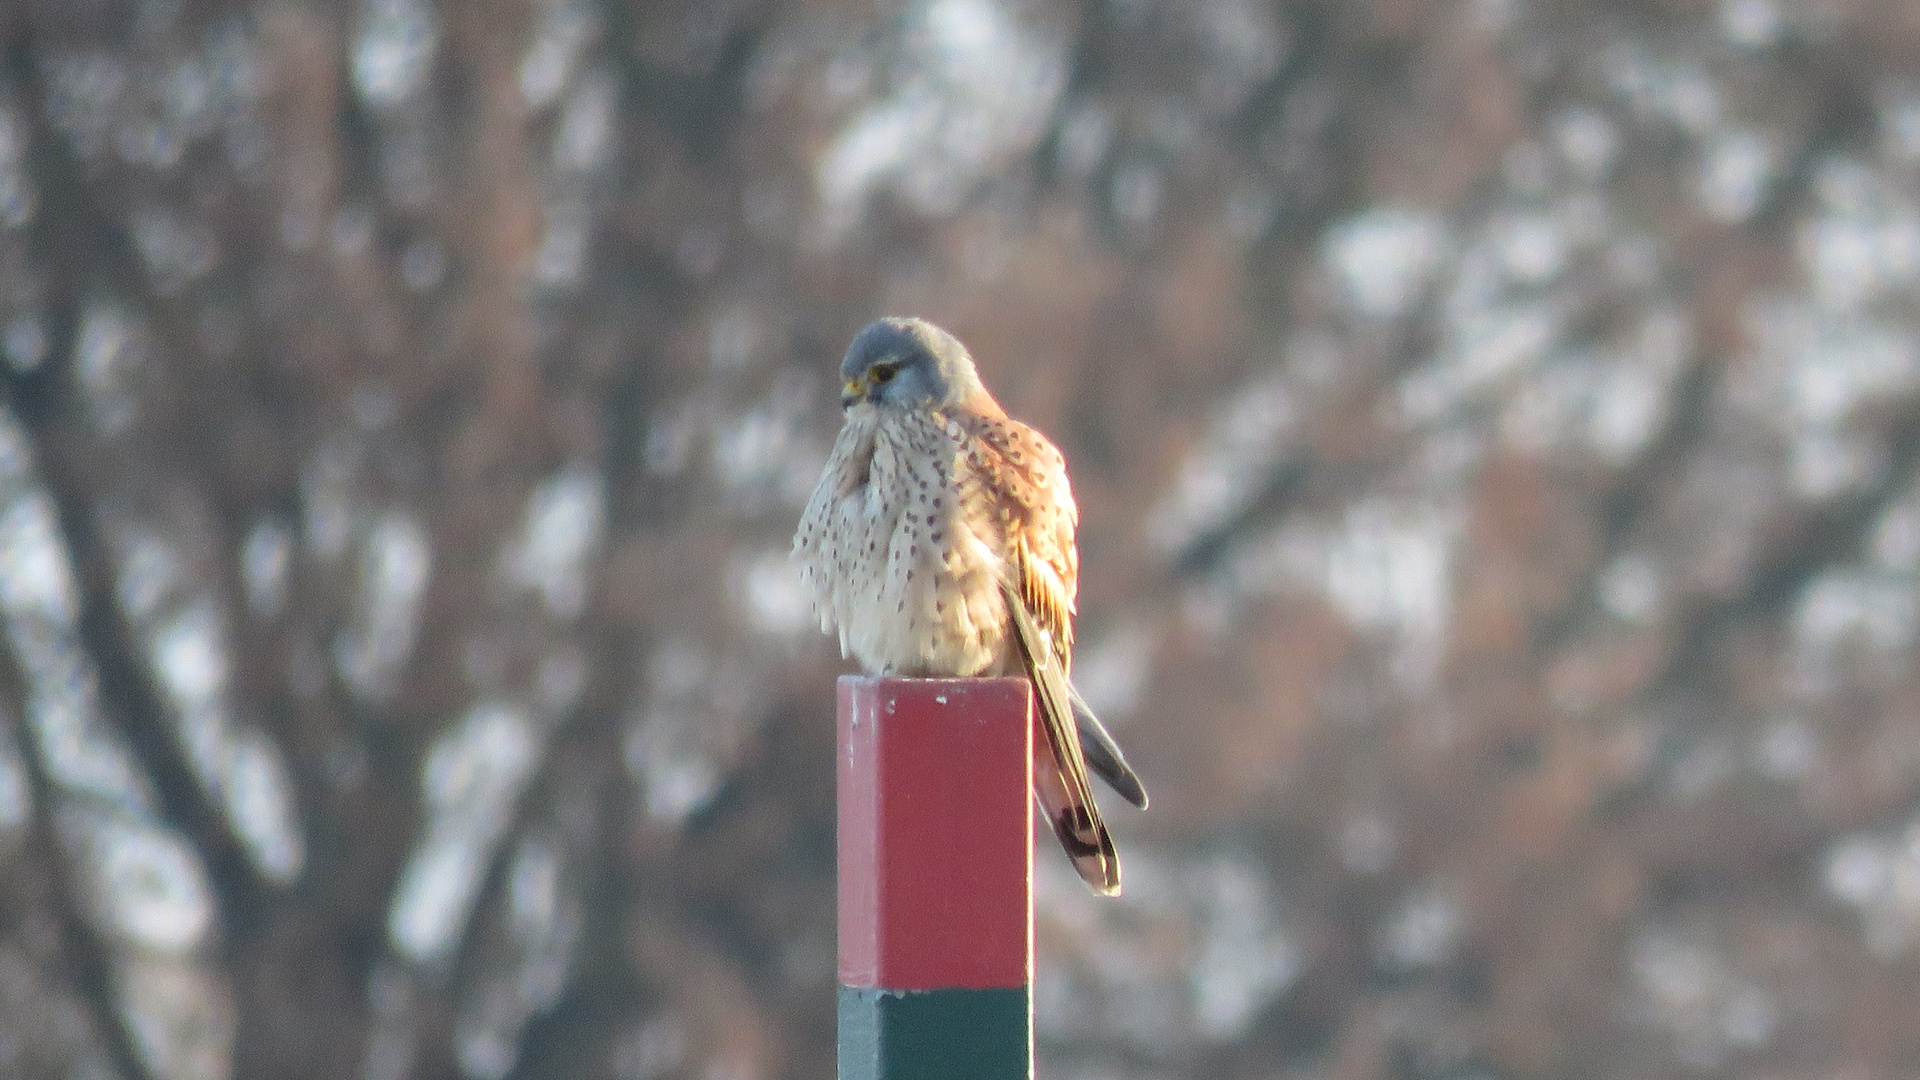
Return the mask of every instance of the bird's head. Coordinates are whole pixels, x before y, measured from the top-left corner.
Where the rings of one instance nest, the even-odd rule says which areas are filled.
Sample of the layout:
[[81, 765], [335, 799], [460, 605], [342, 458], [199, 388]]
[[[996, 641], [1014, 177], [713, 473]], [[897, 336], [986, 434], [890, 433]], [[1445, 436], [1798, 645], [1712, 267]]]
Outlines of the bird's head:
[[959, 404], [985, 392], [970, 354], [958, 340], [940, 328], [921, 319], [890, 317], [873, 322], [854, 337], [841, 364], [843, 383], [842, 404], [845, 409], [866, 402], [882, 408], [939, 408]]

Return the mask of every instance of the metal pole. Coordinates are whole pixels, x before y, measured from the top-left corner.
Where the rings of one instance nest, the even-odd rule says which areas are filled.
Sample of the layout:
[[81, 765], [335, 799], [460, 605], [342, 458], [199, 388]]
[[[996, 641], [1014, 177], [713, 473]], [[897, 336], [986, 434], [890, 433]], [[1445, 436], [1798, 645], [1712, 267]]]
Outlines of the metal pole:
[[1032, 748], [1030, 686], [1025, 678], [919, 680], [844, 676], [838, 681], [838, 923], [839, 931], [838, 1076], [842, 1080], [1018, 1080], [1032, 1077]]

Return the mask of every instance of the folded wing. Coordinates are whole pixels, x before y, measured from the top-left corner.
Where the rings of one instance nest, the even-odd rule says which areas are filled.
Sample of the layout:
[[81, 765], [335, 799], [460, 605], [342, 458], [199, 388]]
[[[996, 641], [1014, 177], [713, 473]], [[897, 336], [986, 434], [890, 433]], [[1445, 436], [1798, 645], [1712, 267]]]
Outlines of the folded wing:
[[1044, 813], [1083, 881], [1101, 895], [1116, 895], [1122, 890], [1118, 855], [1094, 799], [1079, 734], [1076, 730], [1067, 675], [1057, 649], [1058, 637], [1040, 626], [1025, 591], [1008, 586], [1008, 604], [1021, 657], [1034, 687], [1044, 745], [1036, 748], [1035, 793]]

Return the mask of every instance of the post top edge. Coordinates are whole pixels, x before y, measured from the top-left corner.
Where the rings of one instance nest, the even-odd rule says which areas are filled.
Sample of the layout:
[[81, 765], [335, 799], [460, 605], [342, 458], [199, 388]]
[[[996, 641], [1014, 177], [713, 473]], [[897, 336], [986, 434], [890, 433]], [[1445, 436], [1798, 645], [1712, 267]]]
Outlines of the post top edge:
[[1025, 676], [968, 677], [958, 678], [915, 678], [848, 673], [838, 676], [837, 684], [854, 689], [884, 689], [891, 692], [908, 693], [943, 693], [973, 690], [989, 692], [1024, 689], [1030, 684]]

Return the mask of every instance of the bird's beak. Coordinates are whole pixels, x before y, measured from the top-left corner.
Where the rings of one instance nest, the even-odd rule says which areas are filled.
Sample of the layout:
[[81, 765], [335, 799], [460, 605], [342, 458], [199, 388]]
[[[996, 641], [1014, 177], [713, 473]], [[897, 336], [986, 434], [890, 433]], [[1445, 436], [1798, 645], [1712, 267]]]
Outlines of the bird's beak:
[[867, 378], [863, 375], [843, 383], [843, 391], [841, 400], [843, 409], [849, 408], [867, 395]]

